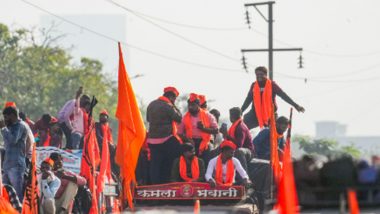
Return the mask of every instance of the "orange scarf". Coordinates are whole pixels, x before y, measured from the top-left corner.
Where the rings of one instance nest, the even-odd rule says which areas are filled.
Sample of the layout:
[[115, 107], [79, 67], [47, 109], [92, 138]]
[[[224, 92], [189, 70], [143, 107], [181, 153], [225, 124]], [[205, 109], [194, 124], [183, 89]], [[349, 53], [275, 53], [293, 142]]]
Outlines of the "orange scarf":
[[[201, 135], [202, 140], [199, 147], [199, 155], [201, 155], [204, 151], [208, 149], [208, 145], [211, 139], [211, 134], [204, 132], [202, 130]], [[192, 133], [192, 129], [191, 114], [188, 112], [187, 112], [183, 119], [183, 121], [186, 131], [186, 137], [190, 139], [193, 137]], [[208, 116], [205, 110], [201, 109], [199, 110], [198, 116], [205, 127], [210, 127], [210, 121]]]
[[261, 94], [259, 83], [257, 82], [254, 83], [253, 92], [253, 98], [255, 110], [258, 122], [258, 123], [261, 129], [264, 125], [268, 125], [268, 120], [269, 122], [270, 115], [272, 112], [272, 84], [271, 80], [267, 79], [265, 85], [263, 93]]
[[232, 125], [228, 131], [228, 135], [234, 139], [234, 140], [236, 139], [235, 134], [236, 128], [240, 123], [242, 120], [241, 118], [239, 119], [232, 124]]
[[[177, 123], [174, 121], [172, 121], [172, 134], [181, 144], [183, 143], [181, 138], [178, 136], [177, 132], [178, 128], [177, 127]], [[166, 97], [165, 96], [161, 96], [160, 95], [159, 100], [166, 102], [168, 105], [173, 106], [173, 105], [170, 100]]]
[[223, 181], [223, 174], [222, 155], [219, 155], [217, 159], [216, 167], [215, 172], [215, 180], [217, 184], [217, 185], [224, 186], [232, 186], [233, 184], [233, 182], [235, 171], [234, 165], [232, 159], [228, 160], [226, 164], [227, 164], [227, 168], [226, 177], [225, 181]]
[[182, 155], [180, 158], [179, 168], [180, 166], [180, 175], [183, 180], [187, 182], [194, 182], [198, 180], [199, 176], [199, 167], [198, 158], [196, 157], [194, 157], [191, 163], [191, 173], [192, 175], [190, 179], [187, 175], [187, 166], [185, 158]]

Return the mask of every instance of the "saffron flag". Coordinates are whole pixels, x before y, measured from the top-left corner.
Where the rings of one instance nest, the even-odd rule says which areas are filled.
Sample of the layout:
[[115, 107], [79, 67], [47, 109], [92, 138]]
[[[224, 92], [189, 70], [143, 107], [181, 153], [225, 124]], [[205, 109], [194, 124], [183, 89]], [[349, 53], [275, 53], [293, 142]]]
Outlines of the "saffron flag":
[[274, 115], [274, 111], [271, 112], [270, 121], [270, 140], [271, 146], [270, 144], [271, 151], [270, 155], [271, 155], [270, 159], [274, 177], [274, 181], [277, 183], [279, 180], [280, 172], [280, 168], [278, 150], [278, 135], [276, 127], [276, 120]]
[[121, 47], [120, 43], [118, 44], [119, 52], [119, 60], [118, 83], [118, 102], [116, 112], [116, 116], [119, 122], [118, 133], [118, 144], [117, 144], [115, 161], [120, 167], [120, 173], [123, 183], [123, 198], [128, 200], [129, 207], [133, 210], [134, 208], [132, 201], [133, 196], [131, 186], [136, 181], [135, 176], [135, 172], [140, 150], [145, 140], [146, 132], [145, 126], [137, 102], [131, 83], [125, 68]]
[[89, 132], [85, 135], [84, 140], [83, 150], [82, 153], [81, 170], [80, 174], [84, 177], [86, 178], [88, 186], [92, 194], [92, 203], [91, 208], [89, 212], [89, 214], [98, 214], [98, 209], [96, 189], [95, 174], [96, 169], [99, 164], [100, 161], [99, 152], [94, 125], [92, 122], [91, 125], [89, 129]]
[[298, 198], [295, 184], [291, 154], [290, 144], [291, 132], [292, 108], [291, 110], [289, 124], [283, 158], [283, 167], [282, 174], [280, 180], [278, 189], [277, 204], [276, 206], [280, 214], [294, 214], [299, 213], [298, 206]]
[[358, 203], [356, 194], [355, 190], [351, 189], [349, 189], [347, 195], [348, 193], [348, 203], [350, 211], [350, 214], [360, 214], [359, 206]]
[[101, 157], [100, 170], [98, 177], [97, 184], [97, 196], [99, 199], [100, 193], [104, 191], [103, 190], [105, 185], [105, 178], [109, 182], [111, 178], [111, 169], [110, 162], [109, 143], [109, 130], [108, 123], [105, 124], [100, 126], [103, 134], [102, 151]]
[[36, 144], [32, 144], [32, 156], [29, 173], [27, 180], [27, 185], [25, 190], [22, 208], [22, 214], [32, 214], [39, 213], [39, 192], [37, 176], [36, 167]]

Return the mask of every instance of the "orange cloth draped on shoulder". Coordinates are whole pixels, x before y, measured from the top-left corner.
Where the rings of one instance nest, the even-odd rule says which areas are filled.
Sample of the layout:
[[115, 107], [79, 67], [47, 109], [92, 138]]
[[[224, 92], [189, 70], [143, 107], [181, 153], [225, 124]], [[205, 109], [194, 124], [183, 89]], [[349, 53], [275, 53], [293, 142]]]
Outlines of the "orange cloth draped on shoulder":
[[241, 118], [239, 119], [233, 123], [229, 130], [228, 131], [228, 135], [234, 139], [236, 139], [235, 134], [236, 128], [240, 123], [242, 120]]
[[223, 179], [223, 171], [222, 158], [220, 154], [217, 159], [216, 167], [215, 172], [215, 180], [218, 186], [232, 186], [234, 177], [235, 171], [234, 165], [232, 159], [229, 159], [226, 164], [227, 164], [227, 169], [225, 182]]
[[[181, 138], [179, 137], [177, 133], [178, 127], [177, 128], [178, 124], [174, 121], [172, 121], [172, 134], [181, 144], [183, 143]], [[167, 103], [168, 105], [173, 106], [173, 105], [170, 100], [166, 97], [165, 96], [161, 96], [160, 95], [159, 100], [161, 100]]]
[[132, 85], [129, 78], [125, 67], [120, 43], [118, 44], [119, 52], [119, 60], [118, 83], [118, 101], [116, 111], [116, 117], [119, 121], [118, 134], [118, 144], [117, 144], [115, 160], [120, 167], [120, 176], [122, 179], [123, 192], [122, 190], [122, 199], [127, 200], [130, 208], [134, 211], [133, 196], [133, 191], [131, 189], [136, 182], [135, 172], [140, 151], [145, 141], [146, 131], [144, 123]]
[[[201, 154], [206, 150], [208, 149], [208, 145], [211, 139], [211, 134], [204, 132], [202, 130], [201, 135], [202, 140], [199, 147], [199, 154]], [[186, 133], [186, 137], [191, 139], [192, 137], [192, 130], [191, 115], [188, 111], [184, 117], [184, 122]], [[201, 109], [200, 108], [198, 115], [198, 116], [205, 127], [210, 127], [210, 121], [206, 111]]]
[[253, 100], [256, 114], [258, 122], [260, 128], [264, 128], [264, 125], [268, 125], [268, 122], [273, 110], [272, 91], [272, 84], [271, 80], [267, 79], [265, 84], [264, 91], [261, 93], [260, 87], [258, 82], [254, 82], [253, 93]]
[[185, 158], [182, 155], [180, 158], [180, 165], [179, 163], [180, 171], [180, 175], [183, 180], [187, 182], [193, 182], [198, 180], [199, 178], [199, 167], [198, 158], [196, 157], [193, 158], [191, 164], [191, 173], [192, 175], [190, 179], [187, 175], [187, 166]]

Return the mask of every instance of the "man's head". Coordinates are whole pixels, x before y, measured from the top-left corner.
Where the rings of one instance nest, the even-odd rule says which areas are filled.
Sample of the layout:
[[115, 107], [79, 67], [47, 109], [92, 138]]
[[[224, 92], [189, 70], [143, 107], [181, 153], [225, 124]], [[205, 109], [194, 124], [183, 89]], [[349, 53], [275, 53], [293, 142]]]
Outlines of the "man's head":
[[11, 125], [17, 122], [18, 118], [18, 111], [16, 107], [10, 106], [8, 107], [6, 107], [3, 111], [4, 121], [7, 126]]
[[109, 116], [108, 112], [104, 109], [100, 112], [99, 117], [99, 122], [103, 124], [107, 123], [108, 121]]
[[40, 169], [42, 173], [45, 173], [51, 171], [54, 165], [54, 161], [50, 158], [48, 158], [44, 160], [41, 164]]
[[168, 86], [170, 87], [166, 87], [164, 88], [164, 92], [163, 96], [167, 97], [174, 105], [176, 99], [179, 95], [179, 94], [178, 90], [174, 87]]
[[238, 107], [234, 107], [229, 110], [230, 116], [230, 121], [233, 123], [241, 118], [242, 114], [242, 112], [240, 108]]
[[61, 169], [63, 166], [63, 160], [62, 156], [58, 153], [55, 152], [50, 154], [50, 160], [51, 158], [54, 162], [54, 164], [53, 169], [56, 170]]
[[85, 109], [88, 113], [89, 112], [91, 104], [91, 98], [87, 95], [82, 95], [80, 99], [80, 107]]
[[207, 100], [205, 96], [206, 95], [198, 95], [200, 103], [200, 107], [203, 109], [207, 109]]
[[282, 116], [280, 117], [276, 120], [276, 125], [277, 133], [281, 135], [287, 130], [289, 123], [289, 121], [286, 117]]
[[224, 140], [221, 144], [220, 146], [221, 150], [222, 158], [225, 158], [223, 159], [227, 160], [231, 159], [234, 155], [234, 151], [235, 151], [237, 147], [236, 146], [233, 142], [228, 140]]
[[50, 114], [43, 114], [41, 118], [43, 122], [47, 125], [50, 124], [52, 117]]
[[218, 124], [220, 116], [220, 112], [216, 109], [212, 109], [211, 111], [210, 109], [210, 112], [215, 118]]
[[200, 101], [198, 95], [194, 93], [192, 93], [189, 95], [188, 104], [188, 110], [190, 113], [190, 114], [194, 115], [198, 114], [198, 113], [200, 110]]
[[259, 82], [265, 81], [267, 79], [267, 75], [268, 73], [267, 68], [263, 66], [260, 66], [255, 69], [256, 80]]
[[190, 143], [185, 143], [181, 145], [182, 152], [183, 156], [187, 159], [193, 159], [193, 158], [195, 155], [195, 150], [194, 146]]

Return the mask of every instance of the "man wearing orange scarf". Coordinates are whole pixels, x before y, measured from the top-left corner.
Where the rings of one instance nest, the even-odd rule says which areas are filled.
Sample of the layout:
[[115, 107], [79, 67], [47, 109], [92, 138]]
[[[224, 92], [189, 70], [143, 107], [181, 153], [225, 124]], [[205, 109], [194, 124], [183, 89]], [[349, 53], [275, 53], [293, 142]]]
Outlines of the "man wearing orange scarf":
[[197, 94], [191, 92], [188, 102], [188, 112], [184, 116], [181, 124], [179, 128], [179, 132], [184, 140], [184, 141], [192, 143], [195, 147], [196, 155], [201, 157], [207, 164], [207, 158], [209, 154], [210, 149], [209, 144], [212, 138], [211, 139], [212, 134], [218, 134], [218, 126], [215, 117], [207, 111], [203, 110], [200, 106], [200, 100]]
[[[256, 137], [254, 138], [253, 142], [255, 150], [255, 157], [259, 159], [270, 160], [270, 129], [268, 128], [264, 128], [264, 129], [260, 131]], [[284, 148], [285, 140], [283, 136], [288, 127], [289, 121], [286, 117], [282, 116], [276, 120], [276, 127], [278, 138], [278, 148], [280, 155], [281, 156], [283, 148]]]
[[232, 124], [228, 131], [226, 126], [221, 126], [220, 131], [223, 135], [224, 139], [230, 140], [237, 146], [237, 150], [235, 152], [235, 156], [240, 162], [245, 170], [247, 170], [250, 159], [251, 161], [254, 148], [252, 142], [252, 137], [250, 132], [248, 128], [242, 119], [242, 113], [239, 107], [235, 107], [230, 109], [230, 120]]
[[150, 179], [152, 184], [166, 183], [170, 181], [170, 175], [173, 161], [180, 156], [180, 139], [177, 134], [177, 123], [180, 123], [182, 119], [181, 113], [175, 105], [175, 101], [179, 94], [178, 90], [174, 87], [165, 87], [163, 96], [151, 102], [148, 106], [146, 116], [149, 123], [149, 129], [147, 137], [147, 141], [150, 152]]
[[299, 112], [303, 112], [306, 110], [304, 108], [296, 103], [274, 82], [268, 79], [267, 74], [267, 69], [262, 66], [255, 69], [256, 81], [252, 83], [247, 96], [241, 108], [243, 113], [252, 103], [252, 109], [248, 113], [244, 115], [244, 121], [247, 125], [249, 129], [255, 128], [258, 126], [262, 128], [269, 125], [269, 121], [270, 115], [273, 111], [272, 106], [277, 110], [276, 99], [275, 101], [276, 95], [280, 97], [286, 102], [291, 105]]
[[195, 150], [194, 146], [190, 143], [185, 143], [181, 145], [182, 151], [182, 155], [174, 161], [172, 169], [171, 178], [172, 182], [200, 182], [204, 181], [205, 170], [205, 166], [203, 160], [195, 156]]
[[234, 158], [234, 151], [236, 150], [236, 146], [232, 141], [225, 140], [220, 144], [221, 151], [220, 155], [210, 160], [207, 169], [205, 176], [207, 182], [209, 182], [211, 187], [220, 186], [232, 186], [235, 182], [235, 172], [236, 170], [243, 179], [243, 184], [246, 185], [251, 183], [248, 176], [247, 172], [243, 168], [241, 164], [238, 159]]

